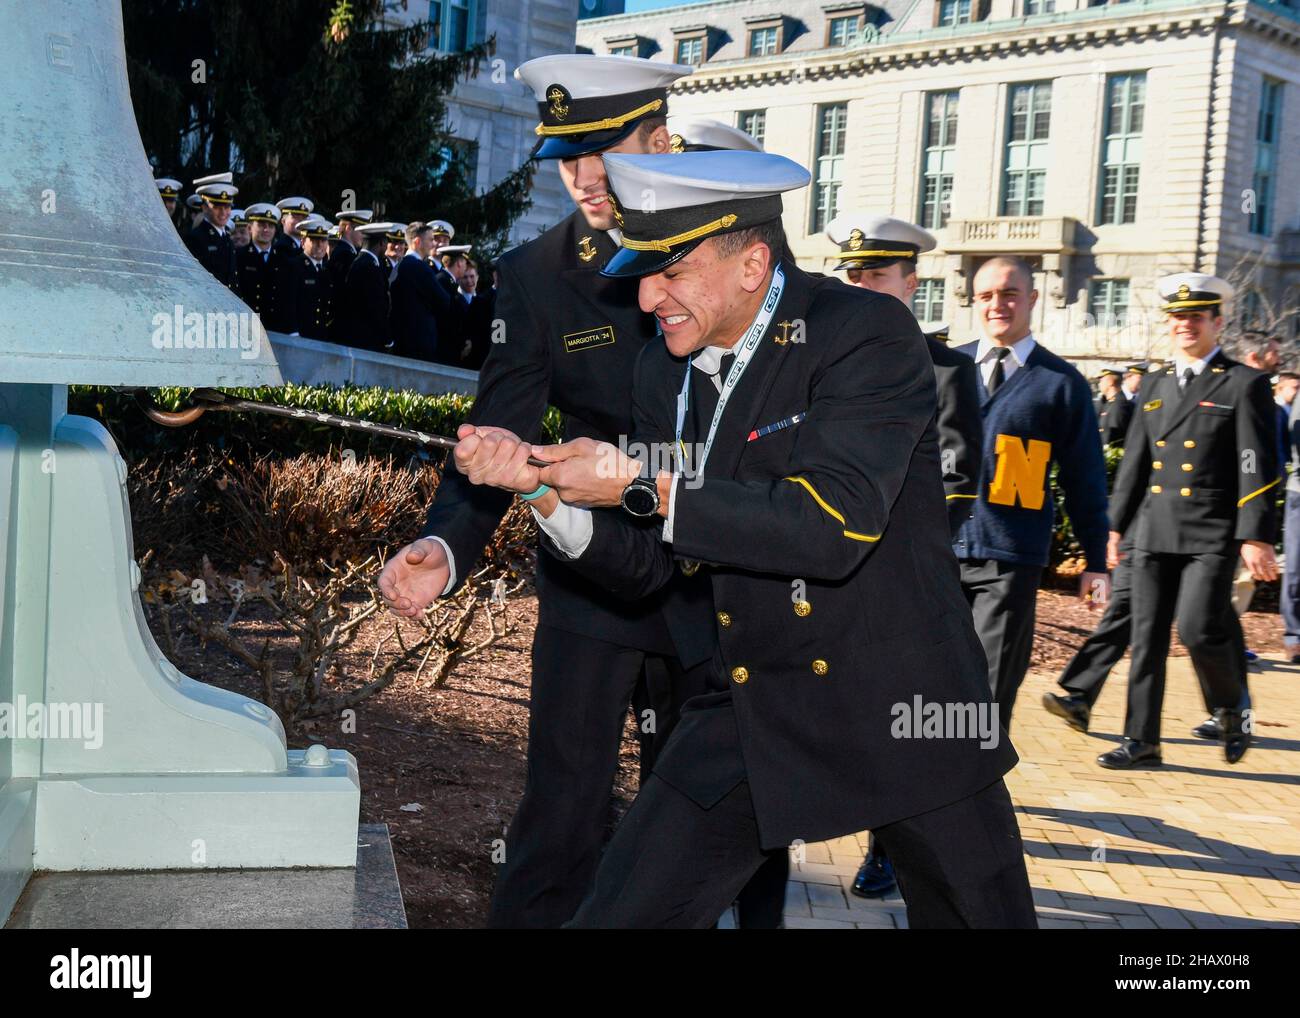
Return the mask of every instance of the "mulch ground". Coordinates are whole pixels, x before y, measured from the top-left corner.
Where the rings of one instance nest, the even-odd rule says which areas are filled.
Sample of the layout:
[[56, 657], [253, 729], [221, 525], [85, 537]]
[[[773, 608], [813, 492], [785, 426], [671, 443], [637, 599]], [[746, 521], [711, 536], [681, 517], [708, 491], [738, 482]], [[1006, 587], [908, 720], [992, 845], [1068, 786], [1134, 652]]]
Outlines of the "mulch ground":
[[[336, 719], [305, 722], [289, 730], [290, 748], [301, 748], [316, 742], [350, 750], [358, 760], [362, 781], [361, 822], [382, 822], [389, 825], [410, 926], [417, 928], [466, 928], [484, 925], [495, 869], [492, 859], [494, 841], [502, 837], [523, 788], [530, 688], [529, 650], [536, 621], [535, 597], [512, 597], [508, 608], [515, 630], [478, 656], [459, 663], [439, 689], [406, 674], [356, 707], [355, 731], [344, 731]], [[1040, 591], [1032, 669], [1060, 670], [1101, 616], [1059, 589]], [[247, 670], [227, 652], [186, 633], [177, 636], [171, 656], [178, 667], [195, 678], [261, 699], [260, 687]], [[1279, 616], [1252, 611], [1243, 618], [1249, 647], [1266, 652], [1282, 649]], [[636, 792], [635, 747], [630, 721], [611, 812], [611, 825]], [[274, 621], [252, 609], [236, 629], [251, 640], [280, 639]], [[361, 634], [345, 660], [345, 667], [363, 669], [377, 639], [373, 630]], [[165, 647], [157, 610], [147, 609], [156, 638]], [[214, 620], [227, 610], [213, 605], [200, 610]], [[1186, 654], [1179, 643], [1171, 653]]]

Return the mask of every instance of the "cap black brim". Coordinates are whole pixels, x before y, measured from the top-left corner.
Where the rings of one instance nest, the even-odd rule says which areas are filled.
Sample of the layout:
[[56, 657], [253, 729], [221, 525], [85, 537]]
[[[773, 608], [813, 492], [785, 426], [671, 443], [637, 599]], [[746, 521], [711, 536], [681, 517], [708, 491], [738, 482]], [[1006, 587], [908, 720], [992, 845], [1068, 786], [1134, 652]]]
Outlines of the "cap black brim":
[[847, 259], [840, 262], [832, 271], [843, 271], [851, 269], [868, 269], [883, 268], [903, 260], [902, 258], [893, 257], [878, 259]]
[[532, 158], [541, 159], [571, 158], [600, 152], [620, 142], [634, 133], [641, 123], [642, 118], [615, 130], [601, 131], [583, 135], [544, 137], [533, 151]]
[[621, 247], [600, 270], [603, 276], [619, 278], [644, 276], [658, 272], [681, 259], [698, 245], [699, 241], [677, 248], [669, 253], [658, 251], [637, 251]]

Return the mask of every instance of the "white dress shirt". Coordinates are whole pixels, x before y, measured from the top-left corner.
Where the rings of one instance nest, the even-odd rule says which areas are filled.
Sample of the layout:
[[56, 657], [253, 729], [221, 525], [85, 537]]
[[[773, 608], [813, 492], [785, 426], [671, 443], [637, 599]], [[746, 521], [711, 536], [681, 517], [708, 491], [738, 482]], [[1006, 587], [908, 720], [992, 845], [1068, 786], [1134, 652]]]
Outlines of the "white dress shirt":
[[[1037, 344], [1031, 333], [1009, 346], [1011, 353], [1003, 359], [1003, 383], [1009, 380], [1014, 373], [1026, 364], [1030, 355]], [[997, 360], [996, 351], [1002, 348], [985, 338], [980, 338], [975, 359], [979, 368], [985, 387], [989, 385], [994, 366]]]
[[1189, 366], [1197, 378], [1205, 370], [1211, 360], [1218, 354], [1220, 347], [1216, 344], [1213, 348], [1204, 358], [1194, 361], [1178, 355], [1175, 358], [1175, 374], [1181, 390], [1182, 387], [1182, 378]]

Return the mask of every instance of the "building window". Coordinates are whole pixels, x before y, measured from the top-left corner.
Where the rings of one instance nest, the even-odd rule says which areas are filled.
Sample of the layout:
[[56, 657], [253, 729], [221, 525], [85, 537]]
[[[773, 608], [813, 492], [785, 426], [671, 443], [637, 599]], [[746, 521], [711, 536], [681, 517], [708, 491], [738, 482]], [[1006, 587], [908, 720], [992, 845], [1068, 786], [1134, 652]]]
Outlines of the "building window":
[[1051, 82], [1013, 84], [1010, 89], [1009, 118], [1003, 191], [1002, 216], [1039, 216], [1043, 214], [1050, 122]]
[[1136, 222], [1136, 212], [1143, 126], [1146, 76], [1144, 72], [1111, 76], [1107, 82], [1107, 100], [1106, 129], [1102, 144], [1102, 181], [1099, 220], [1100, 224], [1122, 224]]
[[837, 215], [839, 192], [843, 182], [847, 104], [824, 105], [818, 109], [818, 129], [810, 233], [823, 233], [826, 224]]
[[833, 17], [829, 19], [827, 43], [828, 47], [845, 47], [854, 41], [860, 29], [860, 15], [856, 15]]
[[938, 25], [943, 26], [953, 26], [972, 22], [972, 0], [940, 0], [939, 4]]
[[748, 56], [763, 56], [776, 54], [778, 50], [778, 29], [774, 26], [750, 30], [749, 39]]
[[952, 189], [956, 155], [958, 91], [936, 93], [927, 95], [926, 122], [922, 168], [920, 225], [928, 229], [942, 228], [947, 224], [950, 214], [950, 197]]
[[1277, 153], [1277, 144], [1280, 120], [1282, 93], [1282, 82], [1268, 78], [1263, 78], [1259, 112], [1257, 121], [1255, 166], [1252, 186], [1254, 193], [1254, 208], [1249, 221], [1250, 233], [1267, 236], [1271, 233]]
[[639, 56], [635, 45], [623, 45], [625, 46], [610, 47], [609, 54], [614, 56], [635, 57]]
[[465, 190], [473, 191], [477, 190], [478, 168], [478, 142], [453, 138], [439, 150], [436, 158], [429, 165], [426, 185], [454, 192]]
[[1089, 283], [1089, 310], [1094, 326], [1104, 328], [1121, 328], [1126, 326], [1129, 307], [1130, 283], [1129, 279], [1095, 279]]
[[928, 323], [942, 322], [944, 312], [945, 286], [944, 279], [934, 278], [926, 278], [918, 280], [918, 286], [912, 298], [912, 310], [918, 321]]
[[1048, 13], [1054, 13], [1055, 9], [1055, 0], [1024, 0], [1023, 16], [1031, 16]]
[[704, 57], [704, 36], [690, 38], [677, 39], [676, 52], [676, 63], [696, 66], [702, 64]]
[[1247, 290], [1240, 297], [1236, 316], [1238, 328], [1245, 330], [1263, 330], [1267, 325], [1262, 298], [1258, 290]]
[[432, 25], [430, 48], [443, 52], [458, 52], [464, 50], [474, 43], [474, 28], [476, 21], [475, 0], [429, 0], [429, 21]]
[[765, 143], [765, 110], [741, 111], [737, 117], [737, 127], [742, 131], [751, 136], [761, 147]]

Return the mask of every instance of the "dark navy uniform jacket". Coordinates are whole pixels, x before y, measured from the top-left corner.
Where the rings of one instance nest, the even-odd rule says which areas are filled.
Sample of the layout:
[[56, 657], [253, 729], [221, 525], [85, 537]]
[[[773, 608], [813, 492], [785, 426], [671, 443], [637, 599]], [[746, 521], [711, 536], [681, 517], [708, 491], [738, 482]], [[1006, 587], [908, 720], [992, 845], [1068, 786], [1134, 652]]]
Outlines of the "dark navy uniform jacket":
[[389, 315], [389, 269], [386, 261], [373, 252], [363, 251], [357, 255], [348, 271], [344, 292], [345, 305], [348, 315], [348, 326], [345, 338], [348, 344], [360, 348], [390, 352]]
[[197, 260], [218, 280], [232, 289], [236, 287], [236, 252], [229, 232], [220, 232], [205, 218], [193, 229], [184, 235], [184, 243]]
[[305, 337], [322, 340], [329, 339], [332, 331], [333, 309], [333, 284], [328, 259], [322, 260], [319, 266], [303, 253], [298, 305], [298, 332]]
[[961, 526], [970, 516], [977, 496], [983, 441], [978, 371], [972, 358], [927, 334], [927, 345], [934, 367], [938, 401], [936, 419], [948, 513], [950, 536], [955, 538]]
[[[671, 545], [620, 509], [594, 510], [592, 537], [575, 566], [625, 599], [647, 598], [680, 573], [683, 561], [698, 561], [711, 586], [715, 645], [714, 670], [723, 690], [690, 700], [654, 773], [708, 809], [743, 778], [748, 780], [764, 848], [818, 840], [876, 827], [949, 804], [991, 785], [1018, 761], [1004, 731], [985, 749], [969, 724], [966, 737], [920, 737], [909, 719], [933, 703], [969, 718], [989, 709], [987, 671], [950, 544], [935, 417], [936, 389], [928, 348], [910, 311], [896, 299], [786, 267], [786, 285], [770, 326], [727, 404], [702, 477], [677, 482]], [[687, 364], [653, 341], [639, 359], [634, 390], [638, 441], [671, 444], [675, 437], [676, 403]], [[750, 440], [763, 426], [805, 413], [803, 421]], [[805, 342], [790, 342], [780, 323], [806, 322]]]
[[1124, 534], [1134, 526], [1135, 546], [1141, 551], [1186, 554], [1230, 551], [1235, 542], [1276, 540], [1276, 497], [1279, 478], [1274, 403], [1267, 376], [1219, 352], [1181, 393], [1174, 367], [1148, 374], [1143, 381], [1111, 502], [1111, 528]]

